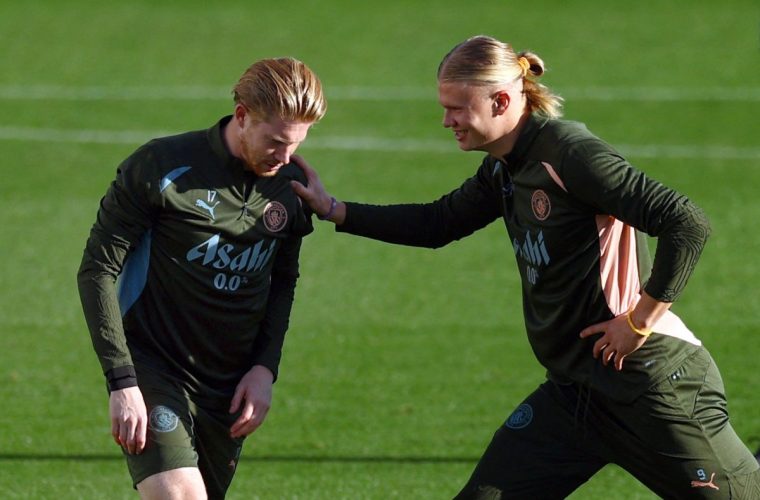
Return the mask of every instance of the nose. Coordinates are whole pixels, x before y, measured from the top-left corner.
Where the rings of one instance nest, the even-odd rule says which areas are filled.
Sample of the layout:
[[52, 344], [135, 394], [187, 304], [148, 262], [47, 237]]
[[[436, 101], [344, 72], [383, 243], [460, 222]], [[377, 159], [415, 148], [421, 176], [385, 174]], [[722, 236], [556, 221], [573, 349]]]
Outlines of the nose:
[[450, 128], [454, 126], [455, 122], [455, 121], [451, 115], [450, 111], [446, 110], [444, 113], [442, 125], [446, 128]]
[[289, 163], [291, 154], [295, 151], [289, 147], [283, 147], [275, 150], [274, 156], [276, 160], [284, 165]]

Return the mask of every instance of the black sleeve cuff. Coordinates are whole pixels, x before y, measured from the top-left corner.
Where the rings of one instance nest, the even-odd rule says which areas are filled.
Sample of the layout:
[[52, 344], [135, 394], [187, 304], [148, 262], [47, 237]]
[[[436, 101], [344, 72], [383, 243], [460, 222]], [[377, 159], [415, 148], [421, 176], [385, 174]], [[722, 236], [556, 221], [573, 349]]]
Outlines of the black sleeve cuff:
[[137, 379], [135, 370], [133, 366], [125, 366], [111, 369], [106, 372], [107, 385], [109, 393], [113, 391], [127, 388], [137, 386]]

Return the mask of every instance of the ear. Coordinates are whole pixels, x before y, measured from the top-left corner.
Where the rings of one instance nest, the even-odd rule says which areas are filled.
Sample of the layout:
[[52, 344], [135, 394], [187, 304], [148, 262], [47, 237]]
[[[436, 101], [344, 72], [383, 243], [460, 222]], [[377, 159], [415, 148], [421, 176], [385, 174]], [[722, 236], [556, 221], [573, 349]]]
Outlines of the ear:
[[506, 111], [509, 106], [511, 99], [507, 91], [502, 90], [493, 95], [493, 100], [494, 98], [493, 109], [494, 115], [501, 115]]
[[247, 109], [243, 104], [237, 103], [234, 109], [234, 115], [233, 119], [237, 121], [237, 125], [241, 128], [243, 128], [245, 120], [247, 113]]

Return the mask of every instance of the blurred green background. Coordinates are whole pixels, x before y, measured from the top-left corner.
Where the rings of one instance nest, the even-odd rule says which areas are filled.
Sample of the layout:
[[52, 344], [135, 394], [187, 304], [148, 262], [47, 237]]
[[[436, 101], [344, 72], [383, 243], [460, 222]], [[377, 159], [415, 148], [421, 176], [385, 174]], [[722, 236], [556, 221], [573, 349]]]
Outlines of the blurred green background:
[[[289, 55], [303, 60], [321, 76], [330, 108], [300, 150], [337, 198], [378, 203], [429, 201], [456, 187], [479, 166], [480, 153], [463, 154], [441, 124], [434, 74], [442, 56], [463, 39], [484, 32], [540, 55], [549, 69], [542, 81], [566, 98], [565, 117], [580, 121], [621, 150], [637, 167], [688, 195], [708, 212], [714, 232], [685, 294], [673, 308], [709, 347], [724, 376], [734, 428], [751, 447], [760, 443], [757, 361], [760, 356], [759, 219], [760, 6], [754, 1], [640, 1], [618, 6], [601, 0], [515, 2], [490, 0], [475, 2], [396, 0], [381, 2], [317, 1], [37, 1], [0, 3], [0, 228], [0, 488], [0, 498], [135, 498], [123, 460], [110, 438], [104, 382], [82, 316], [74, 278], [99, 201], [122, 158], [153, 136], [208, 127], [231, 110], [230, 88], [249, 64], [258, 58]], [[335, 233], [325, 222], [304, 242], [301, 278], [274, 399], [266, 424], [248, 440], [229, 499], [446, 499], [459, 492], [494, 431], [544, 376], [525, 339], [518, 279], [511, 250], [500, 223], [437, 251], [396, 247]], [[630, 476], [610, 465], [571, 498], [646, 499], [654, 496]]]

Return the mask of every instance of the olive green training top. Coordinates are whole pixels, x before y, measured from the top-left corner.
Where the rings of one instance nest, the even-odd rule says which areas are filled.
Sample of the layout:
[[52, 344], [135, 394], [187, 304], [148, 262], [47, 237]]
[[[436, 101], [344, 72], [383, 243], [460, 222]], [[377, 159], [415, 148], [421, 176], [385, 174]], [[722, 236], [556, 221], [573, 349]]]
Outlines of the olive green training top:
[[[525, 325], [532, 348], [552, 379], [561, 382], [576, 382], [599, 390], [619, 400], [630, 401], [680, 363], [701, 344], [672, 312], [666, 313], [642, 348], [626, 358], [622, 373], [592, 358], [592, 347], [598, 336], [580, 340], [579, 332], [586, 327], [627, 312], [639, 300], [641, 287], [655, 299], [671, 303], [679, 296], [693, 270], [709, 233], [709, 224], [701, 210], [689, 200], [638, 171], [607, 144], [590, 133], [582, 124], [531, 116], [505, 163], [487, 155], [474, 176], [450, 193], [431, 203], [382, 206], [347, 203], [346, 220], [337, 230], [394, 243], [435, 248], [466, 236], [502, 217], [521, 276]], [[635, 228], [659, 239], [651, 273], [645, 238], [637, 238]]]
[[134, 367], [159, 372], [178, 381], [188, 392], [214, 398], [228, 398], [244, 374], [256, 363], [268, 367], [276, 376], [298, 275], [298, 259], [302, 237], [313, 230], [310, 219], [288, 182], [293, 178], [306, 182], [301, 169], [292, 164], [282, 167], [276, 177], [259, 178], [228, 152], [221, 133], [231, 117], [226, 117], [210, 129], [154, 140], [139, 148], [118, 167], [116, 178], [103, 198], [84, 253], [78, 276], [80, 294], [92, 341], [111, 390], [132, 386], [136, 383]]

